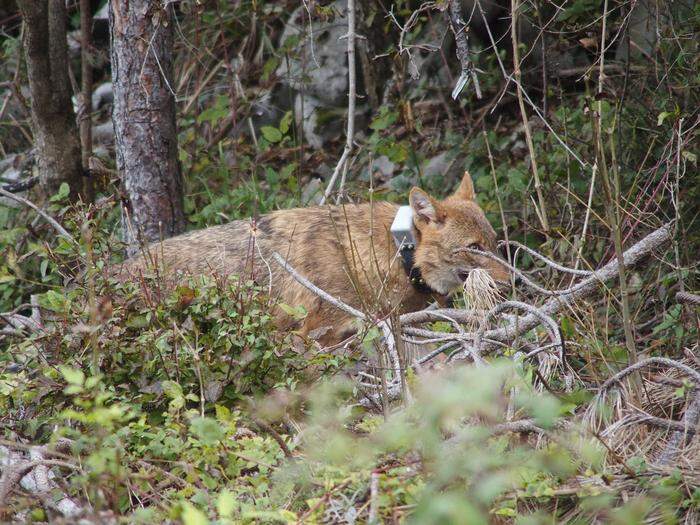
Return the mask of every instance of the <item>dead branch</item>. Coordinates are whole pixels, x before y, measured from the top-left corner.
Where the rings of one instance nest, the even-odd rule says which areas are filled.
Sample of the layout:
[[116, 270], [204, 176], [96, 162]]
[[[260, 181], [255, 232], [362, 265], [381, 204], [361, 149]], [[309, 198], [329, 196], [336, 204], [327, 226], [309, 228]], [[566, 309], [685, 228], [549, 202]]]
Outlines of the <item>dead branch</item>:
[[329, 182], [325, 192], [321, 199], [320, 204], [323, 205], [332, 193], [334, 187], [339, 174], [342, 172], [341, 182], [339, 188], [339, 198], [342, 194], [345, 180], [348, 168], [348, 160], [353, 147], [355, 118], [356, 96], [355, 40], [356, 36], [355, 27], [355, 0], [347, 0], [348, 25], [347, 42], [348, 68], [348, 110], [346, 134], [346, 143], [341, 157], [337, 164]]
[[39, 176], [33, 176], [26, 179], [4, 185], [2, 189], [11, 193], [17, 193], [25, 191], [35, 186], [39, 181]]
[[434, 321], [439, 321], [444, 320], [446, 316], [451, 320], [461, 323], [469, 323], [477, 321], [480, 319], [481, 312], [475, 312], [452, 308], [444, 308], [446, 309], [424, 310], [402, 314], [400, 319], [402, 326]]
[[[455, 251], [475, 254], [493, 260], [506, 268], [522, 280], [522, 283], [543, 295], [550, 296], [566, 295], [571, 293], [577, 289], [582, 283], [573, 286], [562, 290], [549, 290], [539, 285], [527, 277], [523, 272], [500, 257], [490, 252], [483, 251], [470, 248], [461, 248]], [[572, 273], [580, 271], [567, 268], [565, 271]], [[593, 272], [587, 272], [583, 275], [591, 275]], [[561, 269], [565, 267], [558, 265]]]
[[72, 236], [53, 218], [29, 200], [4, 189], [0, 187], [0, 195], [22, 204], [32, 209], [49, 223], [60, 235], [76, 245], [78, 244]]
[[498, 244], [499, 248], [506, 245], [515, 246], [517, 250], [521, 250], [524, 251], [533, 257], [543, 262], [547, 265], [561, 272], [584, 276], [590, 276], [593, 272], [591, 271], [568, 268], [550, 259], [536, 251], [516, 241], [509, 240], [507, 241], [500, 241]]
[[[271, 253], [276, 262], [282, 266], [295, 280], [311, 291], [337, 308], [355, 317], [365, 321], [370, 320], [367, 315], [351, 306], [332, 296], [312, 283], [292, 268], [280, 254], [276, 252]], [[400, 361], [396, 347], [396, 342], [390, 322], [387, 320], [378, 320], [374, 322], [382, 332], [387, 350], [392, 362], [394, 373], [394, 377], [398, 379], [403, 383]]]
[[690, 434], [694, 434], [697, 430], [694, 428], [686, 428], [683, 422], [672, 420], [662, 418], [643, 413], [638, 414], [640, 415], [632, 415], [628, 417], [624, 424], [644, 424], [662, 429], [679, 431], [684, 432], [686, 431]]
[[456, 0], [449, 0], [448, 17], [450, 28], [455, 37], [456, 53], [461, 66], [461, 74], [452, 92], [452, 98], [457, 99], [470, 80], [473, 82], [475, 92], [477, 99], [482, 99], [482, 94], [478, 78], [469, 57], [468, 33], [469, 28], [463, 19], [461, 11], [462, 3]]
[[[74, 517], [83, 513], [84, 509], [71, 498], [63, 493], [54, 479], [56, 475], [49, 467], [59, 467], [74, 470], [80, 470], [79, 466], [66, 461], [45, 458], [45, 447], [30, 447], [28, 460], [24, 455], [13, 451], [8, 446], [0, 445], [0, 468], [2, 468], [2, 475], [0, 479], [0, 508], [5, 507], [7, 497], [11, 491], [18, 483], [27, 491], [38, 496], [47, 506], [57, 511], [67, 518]], [[57, 492], [60, 496], [56, 497]]]
[[293, 268], [286, 261], [278, 252], [272, 252], [272, 256], [279, 265], [283, 268], [298, 282], [312, 292], [328, 302], [337, 308], [353, 316], [363, 320], [367, 320], [367, 316], [360, 311], [342, 302], [316, 286], [307, 279], [301, 275]]
[[627, 367], [604, 382], [600, 389], [600, 393], [603, 394], [613, 386], [620, 383], [626, 377], [638, 370], [653, 365], [657, 365], [680, 370], [691, 377], [696, 385], [700, 387], [700, 373], [692, 368], [680, 362], [671, 359], [660, 357], [652, 357], [639, 361], [639, 362]]
[[695, 434], [700, 420], [700, 395], [696, 392], [692, 402], [686, 409], [682, 421], [683, 429], [676, 430], [672, 435], [667, 445], [660, 455], [658, 462], [661, 466], [666, 466], [674, 462], [681, 448], [685, 446]]
[[700, 295], [693, 294], [686, 292], [681, 291], [676, 294], [676, 300], [680, 303], [700, 305]]
[[[543, 314], [551, 317], [565, 307], [594, 293], [600, 285], [617, 276], [618, 268], [617, 259], [614, 259], [575, 286], [570, 288], [570, 292], [550, 299], [538, 310]], [[623, 253], [624, 265], [628, 267], [637, 263], [645, 257], [671, 240], [672, 232], [671, 224], [668, 223], [646, 236]], [[540, 319], [535, 315], [529, 314], [503, 328], [486, 331], [485, 337], [503, 342], [510, 342], [520, 335], [531, 330], [540, 324]]]

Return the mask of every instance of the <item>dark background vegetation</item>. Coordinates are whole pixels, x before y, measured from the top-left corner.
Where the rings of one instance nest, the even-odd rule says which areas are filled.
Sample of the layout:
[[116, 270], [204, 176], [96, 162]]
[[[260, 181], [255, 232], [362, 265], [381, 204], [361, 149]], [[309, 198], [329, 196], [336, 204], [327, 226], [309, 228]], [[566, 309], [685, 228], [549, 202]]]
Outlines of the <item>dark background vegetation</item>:
[[[461, 71], [443, 2], [357, 1], [357, 83], [354, 143], [339, 201], [381, 199], [403, 203], [412, 184], [441, 196], [453, 190], [466, 169], [473, 175], [479, 202], [498, 231], [569, 266], [595, 270], [616, 256], [615, 235], [624, 249], [659, 226], [673, 220], [673, 244], [627, 273], [625, 281], [563, 313], [560, 320], [576, 375], [575, 389], [566, 393], [560, 381], [536, 389], [532, 368], [496, 363], [486, 371], [452, 370], [441, 380], [416, 382], [417, 402], [389, 420], [351, 408], [352, 383], [309, 387], [295, 336], [274, 332], [264, 291], [251, 284], [194, 280], [170, 295], [137, 302], [139, 283], [115, 286], [102, 276], [107, 263], [125, 256], [119, 205], [130, 198], [116, 168], [107, 6], [93, 1], [91, 149], [90, 189], [76, 202], [74, 185], [37, 186], [25, 194], [63, 224], [78, 244], [60, 237], [30, 209], [0, 196], [0, 312], [20, 311], [35, 296], [50, 322], [40, 334], [6, 329], [0, 336], [0, 415], [4, 443], [47, 444], [61, 436], [71, 440], [70, 468], [55, 466], [61, 492], [80, 502], [94, 521], [123, 518], [129, 522], [366, 522], [467, 523], [640, 522], [697, 523], [700, 503], [697, 439], [670, 470], [652, 466], [667, 432], [622, 429], [603, 435], [573, 429], [591, 422], [590, 400], [600, 384], [631, 361], [630, 343], [641, 357], [671, 357], [698, 367], [698, 312], [675, 301], [677, 292], [697, 292], [700, 197], [697, 159], [700, 97], [700, 10], [696, 2], [605, 1], [517, 2], [517, 39], [511, 37], [511, 3], [462, 4], [482, 99], [471, 82], [454, 101], [450, 94]], [[348, 92], [345, 2], [241, 1], [173, 3], [172, 91], [175, 95], [179, 168], [182, 173], [186, 229], [196, 229], [278, 209], [317, 204], [343, 151]], [[0, 2], [0, 183], [9, 188], [40, 175], [25, 52], [27, 29], [14, 2]], [[696, 387], [674, 375], [664, 390], [648, 381], [626, 401], [654, 415], [678, 420]], [[20, 488], [0, 501], [0, 519], [62, 520], [55, 505]], [[80, 8], [68, 1], [68, 59], [74, 105], [81, 89]], [[493, 425], [513, 417], [513, 411], [547, 429], [547, 433], [518, 439], [493, 431]], [[554, 288], [568, 284], [525, 257], [525, 267]], [[328, 353], [313, 363], [331, 374], [347, 363]], [[478, 421], [456, 440], [444, 440], [464, 421]], [[525, 117], [519, 101], [513, 62], [518, 56]]]

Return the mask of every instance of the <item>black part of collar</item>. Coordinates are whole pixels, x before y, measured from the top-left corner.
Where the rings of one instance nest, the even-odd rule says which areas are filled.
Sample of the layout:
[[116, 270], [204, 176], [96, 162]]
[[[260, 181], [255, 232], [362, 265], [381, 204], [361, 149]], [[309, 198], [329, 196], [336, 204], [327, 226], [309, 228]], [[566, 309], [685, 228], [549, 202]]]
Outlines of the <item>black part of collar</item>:
[[414, 258], [415, 246], [416, 245], [408, 243], [401, 246], [400, 251], [403, 266], [411, 284], [418, 292], [428, 294], [435, 294], [440, 295], [425, 282], [421, 274], [420, 270], [415, 264]]

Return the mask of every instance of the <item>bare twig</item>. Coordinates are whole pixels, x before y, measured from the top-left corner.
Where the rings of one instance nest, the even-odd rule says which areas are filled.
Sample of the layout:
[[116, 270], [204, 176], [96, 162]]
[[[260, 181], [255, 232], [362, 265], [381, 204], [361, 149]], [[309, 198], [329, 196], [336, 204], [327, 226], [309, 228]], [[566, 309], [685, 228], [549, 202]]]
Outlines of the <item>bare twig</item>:
[[538, 215], [545, 234], [549, 236], [549, 225], [547, 217], [547, 210], [543, 194], [531, 131], [529, 122], [524, 102], [523, 91], [521, 84], [520, 54], [517, 36], [517, 28], [519, 5], [519, 0], [511, 0], [511, 38], [512, 42], [514, 70], [513, 74], [516, 84], [517, 97], [525, 133], [526, 141], [529, 153], [535, 188], [539, 204]]
[[319, 202], [322, 206], [331, 194], [335, 185], [338, 176], [342, 173], [342, 177], [338, 193], [340, 198], [344, 189], [344, 184], [348, 167], [348, 161], [353, 146], [355, 119], [356, 95], [355, 41], [356, 36], [355, 29], [355, 0], [347, 0], [348, 27], [347, 40], [348, 70], [348, 109], [346, 135], [346, 143], [341, 157], [336, 166], [323, 196]]
[[511, 240], [507, 241], [503, 241], [499, 242], [499, 247], [506, 244], [514, 246], [520, 250], [527, 252], [530, 255], [543, 262], [549, 266], [559, 271], [576, 275], [588, 276], [592, 274], [592, 271], [568, 268], [548, 258], [536, 251], [516, 241]]
[[[543, 314], [551, 316], [575, 301], [592, 294], [601, 284], [617, 276], [619, 266], [616, 258], [570, 289], [570, 293], [554, 297], [548, 300], [539, 310]], [[657, 249], [671, 240], [672, 224], [668, 223], [645, 237], [624, 252], [623, 257], [625, 266], [632, 266]], [[493, 330], [486, 332], [485, 337], [503, 342], [511, 341], [519, 335], [529, 331], [540, 324], [541, 320], [533, 314], [529, 314], [503, 328]]]
[[[514, 266], [492, 253], [468, 248], [460, 248], [454, 252], [463, 252], [470, 253], [491, 259], [508, 269], [514, 274], [521, 278], [522, 282], [526, 285], [532, 288], [542, 295], [551, 296], [557, 296], [569, 294], [576, 290], [583, 283], [579, 283], [568, 288], [560, 290], [550, 290], [543, 287], [534, 282], [530, 279], [521, 271]], [[570, 273], [579, 272], [579, 270], [565, 269]], [[584, 275], [590, 275], [594, 272], [585, 272]], [[566, 268], [560, 265], [556, 265], [560, 268]], [[540, 255], [541, 259], [546, 259], [545, 257]]]
[[627, 367], [610, 378], [603, 383], [600, 388], [600, 393], [603, 393], [621, 381], [626, 377], [640, 369], [653, 365], [663, 366], [678, 369], [691, 377], [696, 385], [700, 386], [700, 373], [687, 365], [671, 359], [660, 357], [652, 357], [640, 361], [632, 365]]
[[281, 266], [298, 282], [311, 291], [337, 308], [353, 316], [363, 320], [367, 320], [367, 316], [360, 311], [348, 305], [332, 296], [312, 283], [307, 279], [301, 275], [293, 268], [286, 261], [278, 252], [272, 252], [272, 256], [275, 260]]
[[[613, 172], [613, 178], [612, 182], [608, 169], [608, 164], [603, 144], [603, 113], [602, 99], [604, 82], [604, 54], [606, 38], [606, 26], [608, 11], [608, 0], [604, 0], [600, 53], [600, 65], [598, 83], [598, 96], [597, 111], [593, 112], [595, 140], [597, 159], [607, 203], [606, 208], [607, 217], [611, 227], [618, 270], [621, 309], [625, 341], [629, 364], [635, 364], [638, 360], [634, 337], [632, 331], [632, 322], [629, 304], [629, 295], [624, 258], [622, 257], [623, 249], [621, 229], [620, 204], [620, 180], [615, 155], [614, 142], [611, 135], [610, 145], [611, 151], [611, 168]], [[640, 385], [635, 382], [635, 393], [639, 398], [640, 392]]]
[[27, 199], [0, 188], [0, 195], [20, 203], [32, 209], [49, 223], [60, 235], [76, 245], [79, 243], [53, 218], [33, 203]]
[[378, 497], [379, 477], [379, 473], [372, 471], [370, 479], [370, 501], [368, 521], [368, 525], [375, 525], [378, 521]]
[[448, 16], [450, 28], [454, 35], [456, 46], [456, 53], [461, 66], [461, 71], [460, 76], [452, 92], [452, 98], [457, 99], [470, 80], [472, 80], [477, 99], [481, 99], [482, 95], [479, 81], [469, 56], [468, 34], [469, 28], [463, 19], [461, 12], [462, 2], [455, 0], [449, 0]]
[[3, 472], [0, 478], [0, 509], [5, 506], [7, 497], [12, 489], [19, 483], [24, 489], [38, 496], [48, 505], [67, 517], [73, 517], [82, 513], [84, 509], [77, 504], [74, 500], [63, 494], [56, 498], [56, 493], [60, 490], [54, 479], [54, 473], [48, 469], [53, 466], [80, 471], [80, 467], [72, 463], [65, 461], [44, 458], [44, 447], [30, 447], [28, 460], [24, 455], [14, 452], [3, 444], [0, 448], [0, 466]]
[[252, 415], [251, 417], [254, 423], [262, 430], [270, 434], [270, 435], [277, 443], [287, 459], [289, 459], [294, 457], [292, 453], [287, 444], [279, 433], [269, 424], [263, 420]]

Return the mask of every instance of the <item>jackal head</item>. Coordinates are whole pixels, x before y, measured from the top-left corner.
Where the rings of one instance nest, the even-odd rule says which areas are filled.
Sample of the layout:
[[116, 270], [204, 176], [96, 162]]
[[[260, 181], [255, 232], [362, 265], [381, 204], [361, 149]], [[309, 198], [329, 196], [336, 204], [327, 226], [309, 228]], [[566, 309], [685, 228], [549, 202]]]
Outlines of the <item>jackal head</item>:
[[414, 225], [417, 232], [417, 244], [415, 252], [415, 264], [420, 270], [423, 278], [428, 285], [439, 293], [445, 295], [462, 286], [470, 271], [476, 268], [486, 269], [497, 283], [506, 283], [511, 276], [506, 267], [488, 257], [468, 252], [464, 248], [488, 252], [497, 256], [496, 234], [482, 210], [476, 202], [473, 184], [469, 173], [465, 173], [460, 185], [454, 194], [443, 200], [436, 200], [420, 189], [415, 187], [410, 191], [409, 202], [412, 208]]

